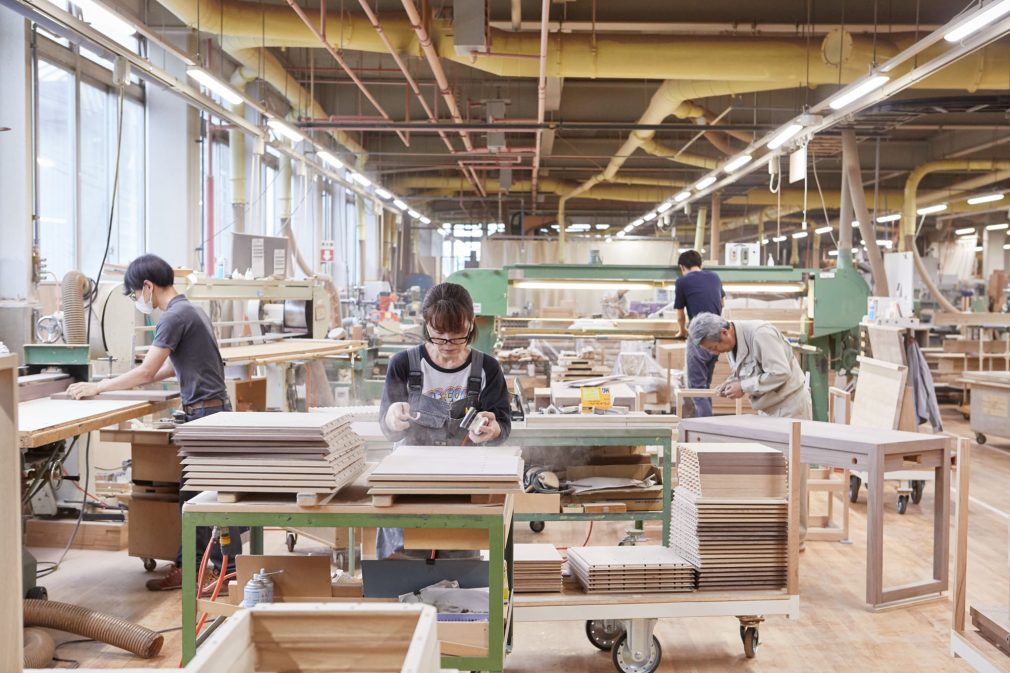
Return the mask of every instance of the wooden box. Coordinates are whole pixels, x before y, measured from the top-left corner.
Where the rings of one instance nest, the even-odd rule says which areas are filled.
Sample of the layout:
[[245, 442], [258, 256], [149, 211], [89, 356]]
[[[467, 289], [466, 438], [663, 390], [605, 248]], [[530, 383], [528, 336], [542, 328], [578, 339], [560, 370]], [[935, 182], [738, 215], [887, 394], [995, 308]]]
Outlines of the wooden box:
[[267, 391], [266, 377], [253, 377], [248, 379], [230, 379], [226, 380], [227, 391], [234, 411], [266, 411]]
[[103, 430], [100, 438], [104, 441], [129, 443], [131, 447], [132, 481], [174, 484], [181, 483], [181, 460], [178, 455], [178, 448], [170, 442], [174, 431], [170, 429], [153, 429], [151, 430]]
[[181, 514], [178, 494], [142, 493], [135, 490], [129, 498], [129, 519], [132, 529], [128, 542], [129, 555], [135, 557], [174, 561], [177, 556], [181, 539]]
[[519, 514], [530, 514], [547, 513], [556, 514], [560, 512], [560, 494], [538, 493], [517, 493], [513, 495], [513, 512]]

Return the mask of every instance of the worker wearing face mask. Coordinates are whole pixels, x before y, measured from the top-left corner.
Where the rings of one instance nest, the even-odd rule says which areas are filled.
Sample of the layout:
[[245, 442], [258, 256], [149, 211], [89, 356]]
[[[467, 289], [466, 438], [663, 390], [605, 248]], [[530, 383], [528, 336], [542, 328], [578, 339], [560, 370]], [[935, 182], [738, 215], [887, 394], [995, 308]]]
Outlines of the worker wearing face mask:
[[[185, 419], [190, 421], [219, 412], [231, 410], [224, 378], [223, 364], [209, 317], [202, 309], [194, 305], [174, 287], [175, 277], [174, 270], [166, 261], [156, 255], [148, 254], [134, 259], [127, 268], [124, 278], [124, 292], [135, 301], [137, 310], [148, 316], [157, 308], [161, 313], [155, 331], [154, 341], [141, 364], [121, 375], [96, 382], [81, 382], [71, 385], [67, 392], [75, 399], [89, 398], [104, 392], [130, 389], [176, 376], [178, 380]], [[177, 589], [181, 587], [181, 548], [176, 563], [164, 577], [147, 581], [147, 588], [153, 591]], [[196, 548], [203, 551], [209, 539], [210, 529], [199, 528]], [[194, 496], [196, 492], [180, 492], [182, 502]], [[220, 563], [219, 547], [214, 545], [213, 552]]]

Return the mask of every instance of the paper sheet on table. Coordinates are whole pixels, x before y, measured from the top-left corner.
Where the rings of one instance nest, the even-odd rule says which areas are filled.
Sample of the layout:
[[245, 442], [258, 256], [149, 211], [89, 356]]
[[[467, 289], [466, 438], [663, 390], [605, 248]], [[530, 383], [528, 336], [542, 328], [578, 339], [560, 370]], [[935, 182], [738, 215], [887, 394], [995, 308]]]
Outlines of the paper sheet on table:
[[639, 480], [622, 478], [602, 477], [590, 477], [568, 483], [573, 490], [573, 494], [579, 494], [616, 489], [637, 488], [647, 488], [655, 485], [655, 479], [651, 477], [644, 480]]

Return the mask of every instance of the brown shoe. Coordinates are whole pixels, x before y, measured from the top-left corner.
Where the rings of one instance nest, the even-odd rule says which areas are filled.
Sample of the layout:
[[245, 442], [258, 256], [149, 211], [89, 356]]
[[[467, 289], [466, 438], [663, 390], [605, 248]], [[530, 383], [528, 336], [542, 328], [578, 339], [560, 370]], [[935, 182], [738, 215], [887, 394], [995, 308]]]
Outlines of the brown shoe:
[[182, 573], [180, 568], [173, 564], [168, 572], [160, 578], [151, 579], [146, 582], [146, 588], [150, 591], [165, 591], [181, 589], [182, 581]]
[[[201, 592], [201, 596], [209, 597], [213, 595], [214, 589], [217, 583], [220, 573], [215, 567], [208, 567], [205, 572], [204, 581], [204, 586]], [[222, 585], [217, 597], [228, 596], [229, 594], [228, 584], [226, 580]]]

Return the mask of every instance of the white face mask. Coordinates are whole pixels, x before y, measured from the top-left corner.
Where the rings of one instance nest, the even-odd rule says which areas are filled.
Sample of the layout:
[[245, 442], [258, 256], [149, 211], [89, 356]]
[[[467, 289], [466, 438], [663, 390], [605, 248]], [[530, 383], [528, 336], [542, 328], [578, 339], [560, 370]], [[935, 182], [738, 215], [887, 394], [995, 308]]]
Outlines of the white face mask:
[[[153, 312], [154, 308], [153, 304], [149, 301], [144, 299], [144, 290], [142, 287], [141, 294], [136, 298], [135, 305], [137, 310], [146, 315], [149, 315]], [[152, 301], [153, 299], [153, 289], [152, 291]]]

